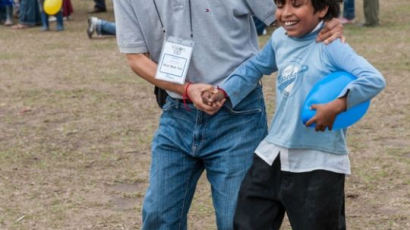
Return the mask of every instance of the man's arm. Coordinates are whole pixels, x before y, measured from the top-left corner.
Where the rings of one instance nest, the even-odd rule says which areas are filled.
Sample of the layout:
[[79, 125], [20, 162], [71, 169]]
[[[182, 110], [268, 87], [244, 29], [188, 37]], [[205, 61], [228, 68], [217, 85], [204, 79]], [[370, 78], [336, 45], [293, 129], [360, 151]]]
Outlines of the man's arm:
[[157, 64], [148, 57], [148, 54], [126, 54], [127, 59], [129, 65], [134, 72], [139, 76], [154, 85], [163, 89], [171, 91], [177, 93], [186, 97], [191, 100], [196, 107], [201, 110], [211, 115], [216, 113], [220, 109], [204, 104], [201, 97], [201, 92], [209, 89], [213, 87], [212, 85], [199, 83], [194, 84], [186, 83], [182, 84], [173, 83], [161, 80], [155, 79], [155, 75], [157, 70]]
[[131, 68], [136, 74], [152, 84], [164, 89], [183, 95], [186, 84], [182, 85], [161, 80], [155, 79], [155, 76], [157, 68], [157, 64], [148, 57], [148, 54], [126, 54], [127, 60], [128, 60], [128, 64]]
[[343, 35], [343, 25], [339, 19], [335, 18], [334, 18], [329, 21], [325, 21], [325, 25], [323, 28], [320, 32], [317, 38], [317, 42], [323, 42], [326, 44], [328, 44], [337, 39], [340, 38], [343, 43], [345, 41], [345, 37]]
[[255, 89], [260, 79], [265, 75], [269, 75], [278, 69], [277, 68], [275, 56], [275, 52], [273, 46], [273, 37], [265, 44], [264, 48], [255, 55], [244, 62], [226, 79], [222, 83], [220, 86], [227, 94], [233, 107], [239, 104], [251, 91]]

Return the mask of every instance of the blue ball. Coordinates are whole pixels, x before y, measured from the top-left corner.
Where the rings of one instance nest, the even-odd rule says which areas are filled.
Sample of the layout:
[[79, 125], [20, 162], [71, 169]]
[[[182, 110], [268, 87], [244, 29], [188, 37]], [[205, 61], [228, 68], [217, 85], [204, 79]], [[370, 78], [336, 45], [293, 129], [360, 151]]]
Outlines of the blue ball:
[[[328, 75], [316, 83], [311, 90], [306, 98], [303, 106], [301, 115], [301, 119], [304, 124], [313, 117], [316, 113], [316, 111], [310, 109], [311, 105], [316, 104], [325, 104], [330, 102], [336, 99], [342, 91], [349, 83], [357, 78], [351, 74], [346, 72], [335, 72]], [[352, 125], [362, 118], [366, 112], [370, 104], [370, 100], [365, 102], [364, 102], [350, 108], [348, 110], [337, 115], [333, 125], [333, 130], [337, 130], [342, 129], [348, 127]], [[313, 124], [309, 127], [315, 127], [315, 124]]]

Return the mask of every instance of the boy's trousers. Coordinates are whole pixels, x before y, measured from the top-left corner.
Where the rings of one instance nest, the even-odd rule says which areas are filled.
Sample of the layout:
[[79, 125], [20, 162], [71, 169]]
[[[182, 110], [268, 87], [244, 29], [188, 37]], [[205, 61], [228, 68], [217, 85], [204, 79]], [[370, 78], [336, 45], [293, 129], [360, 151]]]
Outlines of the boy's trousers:
[[280, 156], [277, 157], [272, 166], [269, 165], [255, 154], [253, 163], [241, 185], [234, 221], [234, 229], [241, 230], [274, 230], [279, 229], [283, 220], [286, 211], [293, 230], [339, 230], [346, 229], [345, 223], [344, 204], [344, 189], [345, 175], [323, 170], [317, 170], [309, 172], [299, 173], [286, 172], [281, 171], [280, 160]]

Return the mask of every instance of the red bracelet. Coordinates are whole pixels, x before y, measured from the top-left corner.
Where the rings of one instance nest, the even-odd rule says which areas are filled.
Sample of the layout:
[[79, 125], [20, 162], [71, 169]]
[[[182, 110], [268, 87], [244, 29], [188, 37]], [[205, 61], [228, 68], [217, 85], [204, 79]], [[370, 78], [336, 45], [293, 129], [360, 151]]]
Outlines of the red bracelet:
[[188, 106], [187, 105], [186, 101], [188, 100], [191, 101], [190, 96], [189, 98], [188, 90], [189, 86], [193, 83], [190, 82], [187, 82], [187, 84], [184, 89], [184, 92], [182, 96], [183, 97], [183, 101], [185, 109], [189, 111], [190, 110]]
[[187, 100], [191, 101], [191, 100], [188, 94], [188, 89], [191, 84], [192, 84], [191, 82], [187, 82], [186, 87], [185, 85], [183, 96], [182, 94], [183, 100]]

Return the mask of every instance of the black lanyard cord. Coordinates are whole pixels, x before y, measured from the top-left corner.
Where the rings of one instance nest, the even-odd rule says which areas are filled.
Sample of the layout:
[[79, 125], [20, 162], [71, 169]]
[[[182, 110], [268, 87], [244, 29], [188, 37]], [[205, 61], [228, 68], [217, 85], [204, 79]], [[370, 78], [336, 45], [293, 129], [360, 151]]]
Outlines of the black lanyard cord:
[[153, 1], [157, 15], [159, 19], [164, 35], [166, 33], [165, 28], [159, 13], [157, 5], [155, 1], [156, 0], [153, 0]]
[[189, 11], [190, 27], [190, 37], [193, 38], [193, 28], [192, 17], [192, 13], [191, 0], [188, 0], [189, 4]]
[[[189, 11], [190, 27], [190, 37], [193, 38], [193, 28], [192, 17], [192, 13], [191, 0], [188, 0]], [[155, 0], [153, 0], [153, 1], [157, 15], [159, 19], [162, 29], [163, 33], [166, 34], [166, 30], [163, 23], [159, 12], [158, 7]]]

